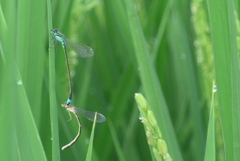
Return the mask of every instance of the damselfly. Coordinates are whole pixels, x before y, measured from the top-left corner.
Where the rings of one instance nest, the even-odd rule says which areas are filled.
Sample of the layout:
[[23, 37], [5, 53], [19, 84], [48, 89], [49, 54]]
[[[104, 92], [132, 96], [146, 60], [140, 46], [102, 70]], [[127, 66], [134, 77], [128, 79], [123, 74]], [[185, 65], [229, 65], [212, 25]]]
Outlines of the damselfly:
[[67, 69], [68, 73], [69, 83], [70, 92], [69, 97], [67, 101], [67, 104], [69, 104], [71, 103], [72, 95], [72, 82], [70, 74], [70, 70], [69, 65], [67, 52], [66, 47], [68, 45], [81, 57], [85, 58], [86, 57], [90, 57], [94, 55], [93, 49], [85, 45], [80, 45], [71, 41], [65, 37], [61, 32], [60, 34], [60, 30], [56, 29], [54, 29], [50, 31], [53, 35], [52, 40], [53, 38], [53, 41], [54, 47], [58, 45], [58, 43], [59, 41], [62, 45], [64, 51], [66, 62]]
[[77, 120], [79, 128], [78, 127], [78, 132], [76, 136], [71, 142], [66, 145], [62, 147], [62, 150], [64, 150], [69, 147], [73, 145], [77, 140], [81, 134], [81, 128], [82, 126], [79, 118], [78, 113], [80, 113], [86, 118], [89, 120], [94, 121], [95, 114], [96, 116], [96, 122], [101, 123], [105, 121], [106, 121], [106, 120], [105, 116], [99, 113], [95, 112], [86, 111], [82, 109], [77, 108], [71, 105], [69, 105], [66, 103], [61, 103], [62, 107], [65, 107], [69, 114], [70, 118], [70, 120], [72, 119], [71, 115], [71, 111], [74, 114]]

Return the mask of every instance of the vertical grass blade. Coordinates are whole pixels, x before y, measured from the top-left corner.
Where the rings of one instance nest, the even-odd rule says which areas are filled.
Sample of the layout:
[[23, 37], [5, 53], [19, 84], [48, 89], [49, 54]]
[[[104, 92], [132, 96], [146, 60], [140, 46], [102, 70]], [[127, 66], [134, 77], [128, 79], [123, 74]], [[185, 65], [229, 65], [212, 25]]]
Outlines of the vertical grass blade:
[[108, 121], [109, 128], [111, 133], [111, 137], [112, 135], [114, 145], [117, 152], [118, 158], [119, 161], [126, 161], [126, 158], [125, 160], [124, 154], [122, 150], [121, 146], [118, 140], [116, 132], [113, 125], [111, 121]]
[[8, 108], [10, 107], [14, 107], [15, 104], [14, 101], [8, 101], [7, 97], [11, 99], [16, 91], [16, 84], [14, 87], [14, 82], [12, 74], [16, 72], [13, 65], [14, 65], [12, 60], [14, 60], [14, 54], [8, 54], [11, 53], [15, 53], [15, 47], [12, 47], [9, 42], [16, 43], [14, 38], [16, 35], [16, 31], [14, 27], [16, 24], [16, 9], [13, 7], [17, 4], [13, 1], [9, 3], [5, 3], [1, 2], [1, 11], [0, 24], [1, 22], [0, 29], [0, 45], [1, 49], [0, 51], [1, 55], [0, 60], [0, 74], [5, 76], [0, 78], [0, 105], [1, 109], [0, 118], [0, 128], [1, 126], [0, 140], [1, 144], [0, 149], [0, 160], [18, 160], [18, 157], [15, 155], [18, 153], [17, 148], [17, 140], [15, 134], [14, 123], [14, 119], [15, 113], [14, 108]]
[[[52, 47], [51, 40], [51, 36], [49, 36], [49, 90], [50, 108], [50, 118], [51, 122], [52, 140], [52, 160], [55, 161], [60, 160], [60, 154], [59, 149], [60, 151], [59, 143], [58, 124], [58, 112], [57, 108], [58, 106], [56, 102], [55, 80], [55, 57], [54, 48], [50, 48], [51, 45]], [[47, 0], [48, 21], [48, 29], [49, 33], [52, 28], [52, 9], [50, 0]]]
[[19, 160], [39, 160], [37, 159], [43, 160], [47, 160], [39, 134], [37, 128], [29, 103], [27, 99], [27, 97], [24, 84], [21, 84], [22, 79], [18, 72], [17, 68], [15, 68], [16, 72], [15, 75], [18, 80], [17, 92], [15, 93], [17, 100], [16, 102], [20, 105], [21, 108], [17, 108], [15, 111], [16, 114], [15, 119], [15, 133], [17, 141], [17, 147], [19, 151]]
[[[177, 95], [173, 101], [175, 109], [173, 109], [178, 115], [179, 118], [184, 118], [184, 121], [176, 121], [179, 123], [183, 123], [184, 125], [178, 127], [180, 128], [176, 131], [181, 138], [183, 136], [181, 132], [183, 127], [186, 129], [191, 126], [191, 132], [192, 134], [189, 140], [191, 146], [187, 148], [193, 153], [189, 153], [191, 154], [194, 160], [201, 161], [203, 160], [205, 144], [205, 136], [203, 123], [203, 119], [201, 116], [201, 109], [199, 101], [200, 95], [196, 73], [194, 57], [193, 53], [191, 51], [191, 45], [188, 39], [188, 33], [185, 28], [185, 25], [182, 23], [179, 11], [177, 9], [172, 11], [171, 15], [171, 19], [169, 20], [168, 33], [168, 39], [170, 47], [171, 53], [171, 66], [172, 70], [170, 70], [173, 78], [174, 83], [172, 86], [173, 93]], [[188, 114], [185, 110], [189, 110]], [[175, 82], [179, 82], [176, 85]], [[185, 153], [184, 157], [187, 155]], [[181, 108], [181, 104], [183, 107]], [[184, 131], [187, 132], [187, 130]]]
[[212, 96], [212, 104], [210, 110], [210, 114], [208, 126], [207, 139], [206, 143], [205, 156], [204, 161], [215, 161], [216, 157], [215, 142], [215, 122], [214, 118], [215, 120], [214, 107], [214, 91], [213, 89]]
[[236, 28], [234, 10], [234, 4], [233, 0], [223, 0], [215, 1], [207, 0], [210, 23], [213, 51], [215, 63], [215, 69], [216, 79], [221, 120], [222, 124], [224, 145], [225, 147], [225, 160], [239, 160], [240, 156], [240, 130], [239, 132], [240, 122], [239, 118], [240, 110], [240, 90], [239, 81], [240, 83], [238, 57], [236, 37]]
[[[0, 135], [1, 149], [0, 160], [47, 160], [43, 145], [39, 134], [37, 120], [34, 116], [34, 107], [39, 110], [40, 103], [41, 87], [42, 57], [41, 55], [34, 55], [35, 58], [39, 58], [35, 68], [38, 72], [35, 78], [31, 77], [34, 70], [28, 70], [33, 68], [28, 60], [32, 58], [28, 57], [31, 53], [33, 56], [33, 47], [35, 50], [34, 54], [38, 53], [42, 49], [40, 45], [34, 48], [34, 42], [30, 43], [33, 37], [30, 37], [35, 34], [31, 29], [35, 28], [38, 24], [42, 22], [42, 15], [40, 15], [37, 23], [31, 25], [32, 18], [36, 16], [36, 11], [30, 16], [29, 12], [37, 6], [26, 0], [21, 3], [17, 1], [1, 1], [1, 25], [0, 29], [1, 41], [1, 75], [5, 75], [1, 79], [0, 83], [1, 89], [0, 95], [1, 109], [1, 118], [0, 123], [3, 134]], [[38, 8], [41, 9], [45, 7], [44, 3], [39, 3]], [[42, 43], [43, 34], [38, 40]], [[32, 84], [36, 88], [29, 90]], [[30, 102], [35, 102], [35, 104], [30, 104]], [[30, 61], [34, 62], [36, 59]], [[39, 79], [36, 81], [33, 79]], [[26, 35], [26, 30], [28, 31]], [[42, 32], [42, 30], [38, 32]]]
[[153, 60], [155, 60], [158, 52], [159, 46], [160, 48], [161, 40], [162, 42], [164, 32], [167, 25], [167, 21], [169, 18], [170, 13], [172, 6], [173, 0], [169, 0], [167, 4], [166, 8], [164, 12], [163, 17], [159, 25], [158, 32], [156, 36], [156, 40], [152, 48], [152, 52], [151, 50], [153, 56]]
[[155, 115], [158, 124], [162, 130], [163, 136], [166, 140], [166, 141], [169, 146], [169, 153], [173, 154], [172, 157], [173, 159], [177, 158], [178, 160], [182, 160], [182, 159], [176, 139], [172, 124], [163, 95], [153, 64], [147, 46], [137, 15], [135, 10], [134, 5], [132, 0], [125, 0], [124, 2], [125, 4], [127, 15], [128, 20], [135, 50], [136, 58], [139, 68], [139, 72], [143, 88], [145, 94], [144, 94], [147, 98], [150, 107], [152, 107], [152, 110]]
[[87, 154], [86, 159], [86, 161], [91, 161], [92, 159], [93, 145], [94, 136], [96, 121], [97, 113], [95, 113], [95, 115], [92, 129], [90, 138], [89, 143]]

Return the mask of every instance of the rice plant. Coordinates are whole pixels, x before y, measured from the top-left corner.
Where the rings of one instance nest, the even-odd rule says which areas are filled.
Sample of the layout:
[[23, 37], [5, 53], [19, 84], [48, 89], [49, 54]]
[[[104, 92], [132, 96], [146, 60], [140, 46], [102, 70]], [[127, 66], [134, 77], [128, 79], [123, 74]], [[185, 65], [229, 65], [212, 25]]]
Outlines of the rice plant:
[[[62, 0], [32, 1], [28, 0], [18, 1], [8, 1], [0, 0], [0, 106], [1, 110], [0, 115], [0, 160], [52, 160], [137, 161], [155, 160], [198, 161], [206, 160], [231, 161], [239, 160], [240, 142], [240, 112], [239, 67], [238, 58], [239, 22], [238, 1], [227, 0], [213, 1], [208, 0], [204, 1], [196, 0], [189, 1], [127, 0], [78, 0], [72, 1]], [[74, 139], [80, 125], [75, 118], [69, 121], [69, 116], [65, 108], [60, 105], [69, 98], [69, 79], [64, 52], [61, 46], [53, 43], [51, 29], [59, 29], [64, 36], [77, 43], [88, 46], [93, 50], [94, 56], [84, 58], [80, 57], [70, 48], [66, 48], [68, 59], [72, 88], [71, 105], [89, 111], [101, 113], [106, 117], [106, 121], [100, 124], [94, 123], [78, 115], [82, 126], [80, 137], [67, 149], [61, 150], [62, 146]]]

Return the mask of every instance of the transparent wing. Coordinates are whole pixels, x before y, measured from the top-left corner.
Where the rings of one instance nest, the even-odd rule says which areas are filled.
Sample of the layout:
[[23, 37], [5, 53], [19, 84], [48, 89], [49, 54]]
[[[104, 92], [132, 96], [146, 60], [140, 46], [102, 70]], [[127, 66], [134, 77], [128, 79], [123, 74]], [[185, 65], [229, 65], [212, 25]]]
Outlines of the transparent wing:
[[[81, 114], [86, 118], [91, 121], [94, 121], [95, 113], [95, 112], [86, 111], [82, 109], [76, 108], [75, 109], [76, 111]], [[106, 120], [105, 116], [99, 113], [97, 113], [97, 115], [96, 122], [100, 123], [106, 121]]]
[[90, 57], [94, 55], [93, 49], [85, 45], [81, 44], [81, 45], [71, 41], [72, 40], [70, 40], [66, 38], [64, 40], [76, 53], [77, 54], [81, 57], [85, 58], [86, 57]]

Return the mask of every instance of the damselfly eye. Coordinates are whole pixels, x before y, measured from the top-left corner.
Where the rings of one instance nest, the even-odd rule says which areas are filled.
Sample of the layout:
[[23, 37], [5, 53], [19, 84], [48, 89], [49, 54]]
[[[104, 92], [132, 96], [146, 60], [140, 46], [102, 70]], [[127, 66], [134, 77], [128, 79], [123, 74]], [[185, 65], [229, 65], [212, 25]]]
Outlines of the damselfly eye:
[[62, 107], [66, 107], [66, 103], [62, 103], [61, 105]]

